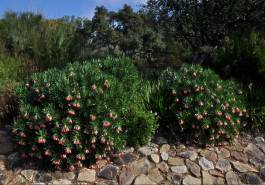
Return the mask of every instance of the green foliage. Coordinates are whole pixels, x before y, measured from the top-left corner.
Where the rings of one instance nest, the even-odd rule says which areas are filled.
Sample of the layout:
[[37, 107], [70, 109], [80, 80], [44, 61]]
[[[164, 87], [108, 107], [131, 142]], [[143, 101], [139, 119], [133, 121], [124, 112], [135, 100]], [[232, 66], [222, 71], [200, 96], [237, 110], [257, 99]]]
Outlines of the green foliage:
[[250, 115], [252, 123], [251, 126], [251, 131], [255, 134], [265, 133], [265, 99], [264, 90], [265, 92], [264, 86], [263, 86], [250, 91], [248, 94], [249, 98], [249, 104], [248, 102], [249, 107]]
[[14, 90], [18, 84], [18, 78], [22, 67], [21, 63], [17, 59], [4, 55], [0, 53], [0, 92], [5, 92]]
[[221, 80], [214, 72], [208, 69], [204, 69], [198, 65], [183, 65], [179, 71], [175, 72], [169, 69], [162, 73], [160, 80], [161, 81], [160, 92], [163, 98], [159, 107], [158, 112], [161, 119], [160, 122], [169, 125], [169, 129], [174, 132], [174, 134], [179, 135], [183, 138], [197, 142], [208, 143], [206, 142], [215, 143], [226, 141], [231, 141], [238, 132], [242, 125], [245, 125], [244, 118], [246, 115], [246, 111], [241, 91], [238, 91], [234, 82]]
[[216, 72], [220, 74], [223, 77], [228, 78], [233, 77], [238, 79], [244, 82], [262, 82], [265, 78], [265, 47], [264, 36], [255, 32], [250, 33], [252, 34], [243, 34], [243, 36], [236, 36], [231, 39], [227, 39], [224, 43], [224, 46], [217, 49], [216, 61], [213, 66]]
[[76, 166], [80, 166], [85, 162], [89, 162], [95, 159], [108, 158], [110, 153], [121, 149], [127, 144], [136, 145], [145, 144], [149, 141], [155, 130], [156, 126], [156, 122], [153, 114], [146, 109], [145, 104], [145, 99], [149, 96], [148, 85], [143, 82], [130, 60], [124, 58], [116, 59], [108, 58], [105, 60], [96, 60], [81, 64], [77, 63], [69, 65], [63, 70], [49, 70], [43, 73], [35, 74], [31, 77], [30, 81], [18, 88], [17, 92], [20, 102], [20, 115], [17, 121], [13, 124], [12, 128], [21, 153], [25, 156], [42, 159], [48, 163], [52, 163], [56, 168], [67, 167], [73, 170]]

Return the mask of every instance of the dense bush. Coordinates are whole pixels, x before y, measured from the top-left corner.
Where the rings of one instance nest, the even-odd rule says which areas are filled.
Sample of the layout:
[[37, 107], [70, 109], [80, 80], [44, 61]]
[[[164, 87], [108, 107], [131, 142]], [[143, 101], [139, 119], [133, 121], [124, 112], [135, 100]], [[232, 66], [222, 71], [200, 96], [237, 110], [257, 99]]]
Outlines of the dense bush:
[[109, 58], [102, 61], [95, 60], [88, 63], [80, 64], [76, 63], [68, 66], [65, 70], [58, 70], [54, 69], [40, 74], [34, 74], [30, 80], [24, 85], [18, 88], [17, 92], [20, 102], [20, 115], [17, 121], [12, 126], [19, 149], [24, 157], [33, 157], [52, 164], [57, 168], [66, 167], [73, 169], [77, 166], [81, 166], [83, 163], [92, 161], [95, 159], [108, 158], [109, 154], [124, 147], [127, 144], [146, 144], [150, 139], [156, 128], [155, 119], [152, 113], [145, 108], [145, 96], [148, 96], [148, 84], [145, 84], [138, 75], [134, 66], [129, 59], [113, 59]]
[[156, 110], [160, 117], [163, 125], [169, 124], [169, 129], [183, 138], [204, 143], [217, 143], [231, 140], [234, 136], [238, 134], [240, 127], [245, 125], [244, 118], [246, 115], [246, 111], [241, 91], [238, 91], [234, 82], [221, 80], [214, 72], [208, 69], [204, 69], [198, 65], [183, 65], [179, 71], [175, 72], [169, 69], [162, 73], [160, 80], [161, 85], [156, 92], [164, 98], [156, 99], [157, 103]]

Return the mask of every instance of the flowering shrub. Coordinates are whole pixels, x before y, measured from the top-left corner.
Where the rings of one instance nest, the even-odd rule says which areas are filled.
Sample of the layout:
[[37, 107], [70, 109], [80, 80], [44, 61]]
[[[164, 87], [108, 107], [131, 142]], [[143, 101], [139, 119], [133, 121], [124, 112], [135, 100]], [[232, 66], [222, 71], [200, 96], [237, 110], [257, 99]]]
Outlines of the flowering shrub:
[[[72, 170], [82, 165], [95, 159], [109, 158], [109, 154], [124, 147], [127, 143], [132, 144], [146, 144], [150, 139], [155, 130], [156, 126], [155, 118], [151, 112], [147, 111], [144, 105], [144, 90], [146, 85], [138, 75], [136, 70], [130, 60], [126, 59], [113, 59], [109, 58], [103, 61], [91, 61], [82, 65], [77, 63], [69, 65], [65, 70], [58, 70], [54, 69], [46, 72], [33, 75], [30, 80], [18, 89], [17, 92], [20, 102], [20, 115], [12, 127], [13, 132], [21, 153], [23, 157], [28, 157], [40, 159], [46, 162], [51, 163], [58, 169], [67, 167]], [[133, 113], [134, 117], [130, 118]]]
[[238, 90], [234, 82], [221, 80], [214, 72], [208, 69], [204, 69], [198, 65], [184, 65], [176, 72], [169, 70], [164, 71], [160, 79], [161, 86], [160, 87], [161, 94], [163, 95], [163, 104], [164, 110], [157, 111], [161, 114], [162, 121], [166, 122], [170, 125], [170, 129], [174, 131], [174, 133], [188, 139], [205, 143], [217, 143], [231, 140], [238, 132], [241, 126], [247, 124], [243, 121], [246, 114], [246, 110], [244, 107], [242, 92]]

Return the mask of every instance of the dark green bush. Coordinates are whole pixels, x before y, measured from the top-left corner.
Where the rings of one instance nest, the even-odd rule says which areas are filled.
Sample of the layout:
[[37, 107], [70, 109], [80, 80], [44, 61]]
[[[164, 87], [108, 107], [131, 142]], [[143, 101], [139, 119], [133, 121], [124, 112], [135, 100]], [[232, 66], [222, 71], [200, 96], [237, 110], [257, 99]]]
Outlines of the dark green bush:
[[148, 95], [148, 85], [142, 81], [130, 60], [122, 58], [120, 59], [113, 59], [109, 58], [103, 61], [97, 60], [82, 64], [76, 63], [68, 66], [63, 70], [58, 70], [54, 69], [43, 73], [35, 74], [32, 77], [26, 84], [18, 88], [17, 92], [20, 102], [20, 115], [18, 119], [12, 126], [20, 151], [23, 156], [36, 158], [53, 164], [56, 168], [67, 167], [73, 170], [76, 166], [80, 166], [85, 162], [89, 162], [95, 159], [108, 158], [110, 153], [121, 149], [127, 144], [146, 144], [150, 139], [156, 128], [156, 123], [153, 114], [146, 109], [145, 104], [145, 100]]
[[237, 135], [240, 128], [245, 125], [244, 118], [246, 115], [246, 111], [241, 91], [238, 91], [236, 84], [232, 81], [223, 81], [212, 71], [208, 69], [204, 69], [198, 65], [183, 65], [178, 72], [173, 71], [169, 69], [163, 72], [160, 81], [161, 84], [157, 93], [164, 97], [156, 100], [158, 105], [156, 110], [162, 122], [162, 126], [167, 125], [174, 134], [188, 140], [205, 143], [212, 143], [214, 144], [225, 141], [230, 141], [236, 135]]

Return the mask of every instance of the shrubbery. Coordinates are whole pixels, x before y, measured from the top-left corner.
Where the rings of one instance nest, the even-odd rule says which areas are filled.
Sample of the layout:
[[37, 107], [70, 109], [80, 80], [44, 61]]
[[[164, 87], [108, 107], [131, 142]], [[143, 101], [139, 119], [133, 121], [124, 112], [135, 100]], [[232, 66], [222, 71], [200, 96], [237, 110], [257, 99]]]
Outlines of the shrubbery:
[[246, 115], [246, 111], [241, 91], [237, 90], [236, 84], [231, 81], [223, 81], [212, 71], [208, 69], [205, 70], [198, 65], [183, 65], [179, 71], [175, 72], [169, 69], [164, 71], [160, 79], [161, 84], [158, 93], [164, 98], [156, 99], [157, 103], [156, 110], [163, 124], [161, 126], [169, 124], [169, 129], [183, 138], [190, 140], [198, 141], [204, 143], [217, 143], [231, 140], [236, 135], [237, 135], [240, 128], [245, 125], [244, 118]]
[[145, 109], [145, 96], [148, 96], [148, 85], [143, 82], [139, 76], [133, 64], [127, 59], [113, 59], [109, 58], [102, 61], [97, 60], [82, 64], [76, 63], [68, 66], [63, 70], [50, 70], [43, 73], [34, 74], [28, 82], [17, 90], [18, 97], [20, 101], [20, 115], [16, 122], [12, 125], [12, 130], [15, 135], [22, 156], [40, 159], [44, 162], [52, 163], [56, 168], [67, 167], [73, 169], [77, 166], [82, 166], [83, 163], [92, 161], [95, 159], [108, 158], [110, 153], [121, 149], [127, 144], [146, 144], [150, 139], [156, 128], [156, 121], [154, 115]]

